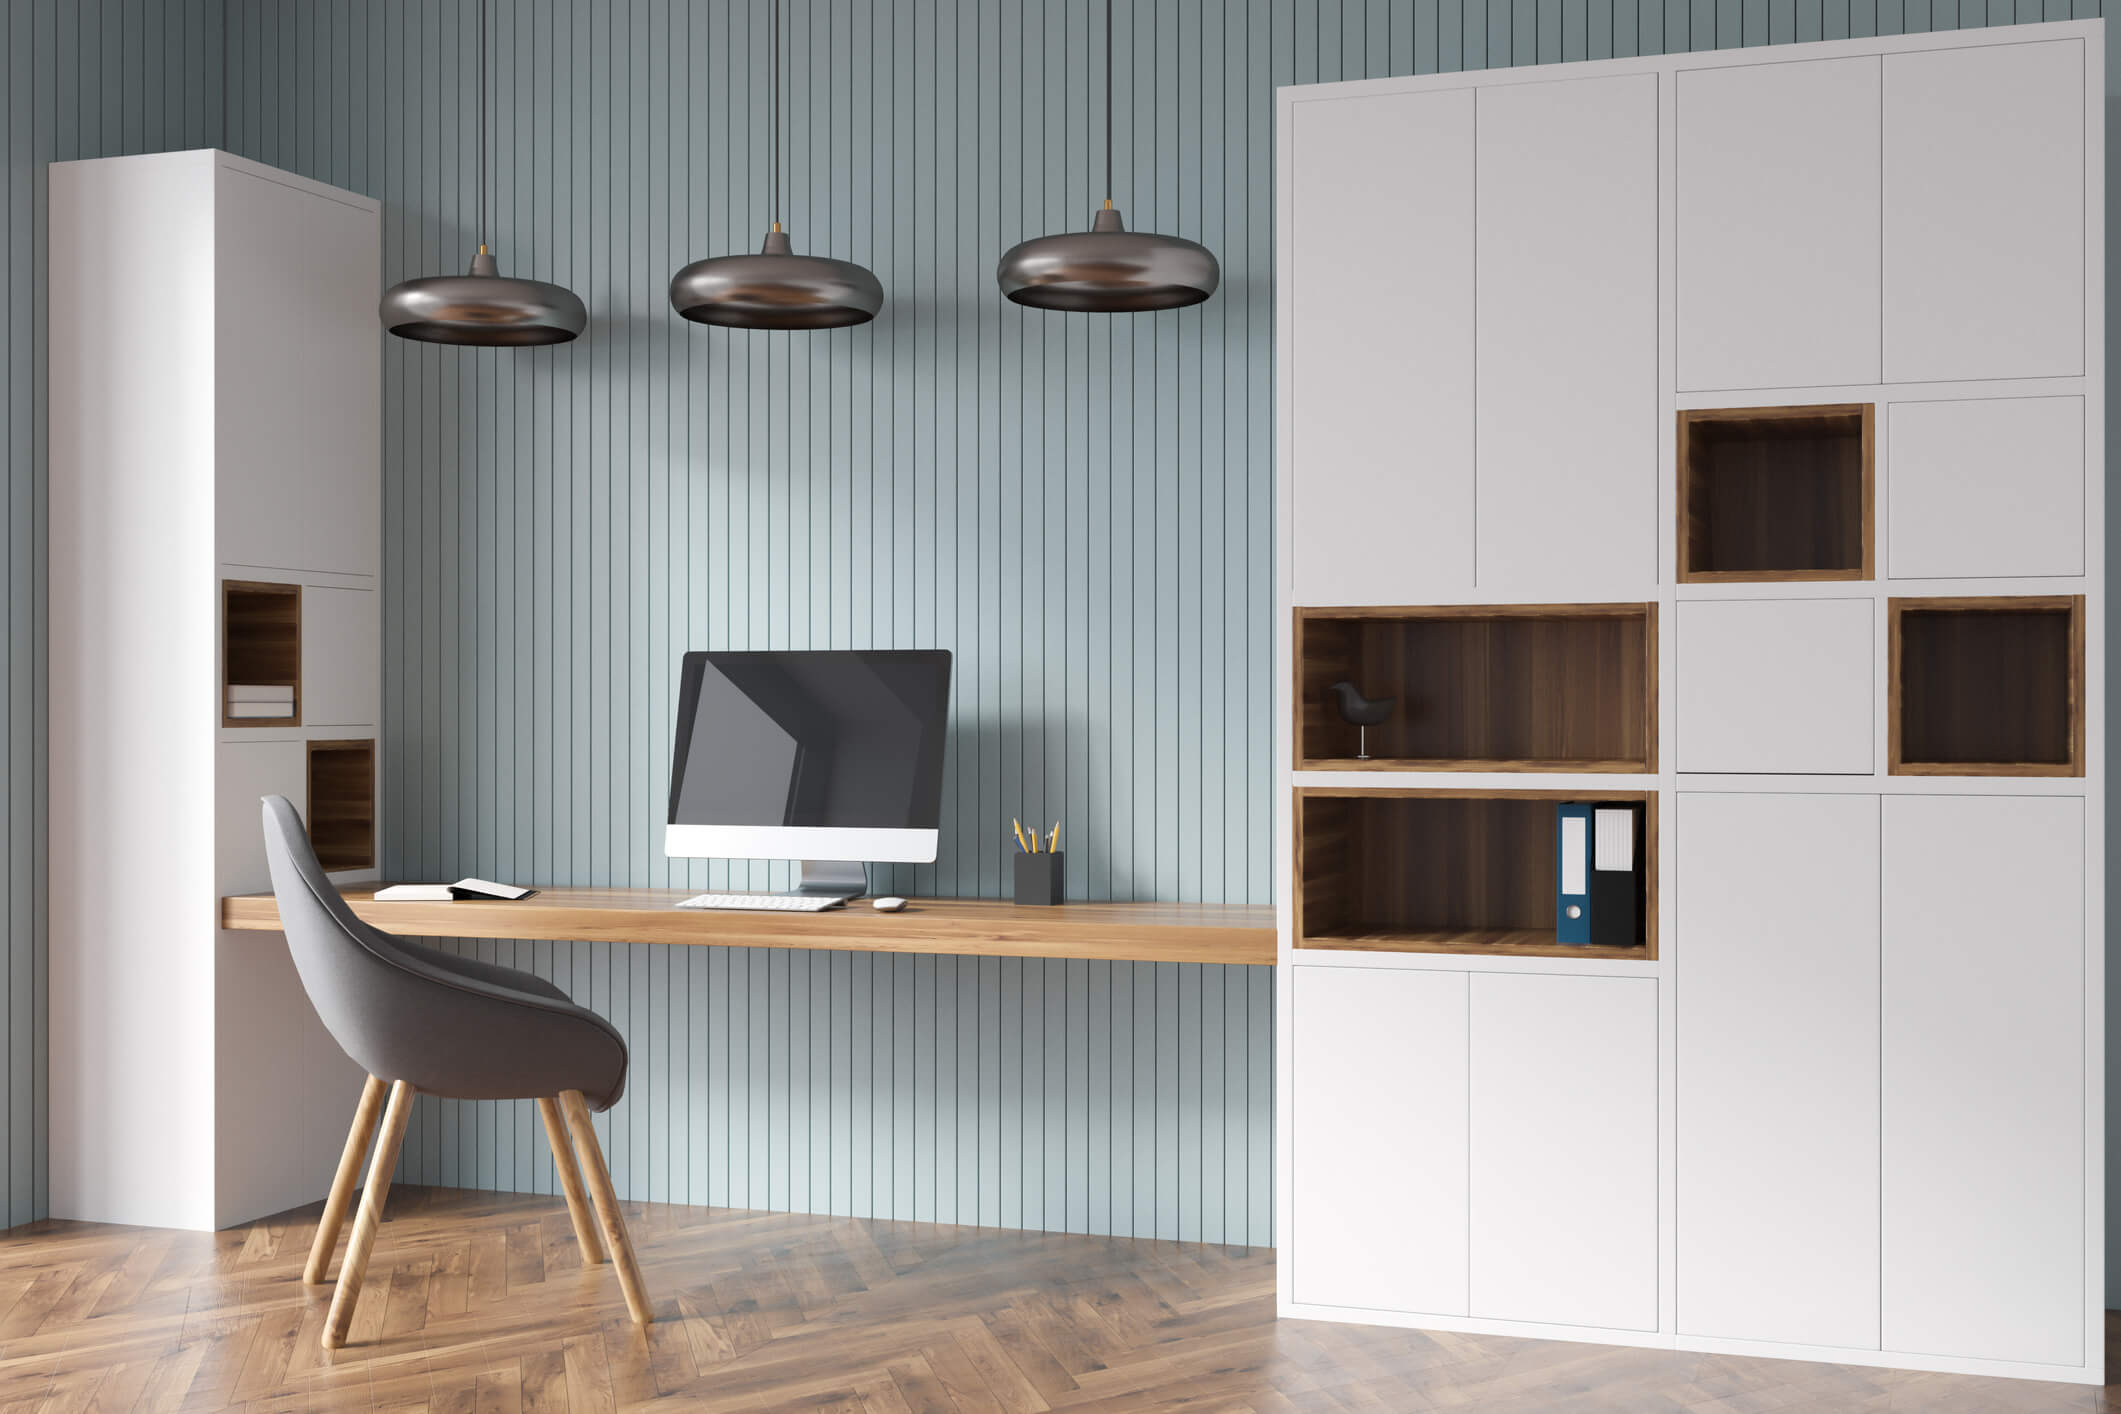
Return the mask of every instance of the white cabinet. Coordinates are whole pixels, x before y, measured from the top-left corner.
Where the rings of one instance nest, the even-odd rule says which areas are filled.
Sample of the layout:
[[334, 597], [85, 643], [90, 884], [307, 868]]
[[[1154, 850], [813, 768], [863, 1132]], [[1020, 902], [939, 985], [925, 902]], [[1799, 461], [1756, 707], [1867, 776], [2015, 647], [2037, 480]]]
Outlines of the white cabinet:
[[1292, 1288], [1296, 1301], [1331, 1306], [1459, 1315], [1467, 1311], [1467, 1197], [1468, 979], [1465, 974], [1316, 967], [1298, 969], [1293, 980]]
[[379, 594], [375, 591], [308, 586], [302, 592], [302, 715], [305, 726], [375, 726], [380, 720], [379, 677], [374, 667], [381, 659]]
[[[1499, 1319], [1654, 1331], [1658, 1315], [1657, 984], [1653, 979], [1482, 973], [1471, 978], [1471, 1314]], [[1566, 1192], [1585, 1201], [1561, 1201], [1556, 1179], [1565, 1175]]]
[[1894, 403], [1888, 411], [1888, 574], [1898, 578], [2080, 576], [2084, 567], [2084, 403], [2079, 396]]
[[1879, 801], [1874, 795], [1680, 794], [1677, 815], [1677, 1268], [1678, 1329], [1686, 1334], [1860, 1349], [1879, 1347]]
[[1482, 589], [1653, 582], [1656, 573], [1657, 365], [1657, 81], [1653, 74], [1501, 87], [1480, 92], [1477, 117], [1477, 580]]
[[1291, 250], [1288, 262], [1293, 462], [1292, 556], [1294, 601], [1301, 604], [1413, 603], [1470, 589], [1474, 576], [1474, 98], [1472, 90], [1299, 102], [1292, 113]]
[[1935, 1355], [2073, 1365], [2084, 1359], [2085, 1234], [2084, 804], [2073, 798], [1926, 796], [1887, 799], [1883, 830], [1882, 1163], [1884, 1341], [1889, 1348]]
[[1884, 161], [1884, 378], [1894, 382], [2076, 375], [2084, 371], [2084, 231], [2085, 131], [2083, 42], [2074, 39], [1945, 49], [1885, 56]]
[[1750, 600], [1682, 601], [1678, 606], [1677, 762], [1679, 771], [1695, 773], [1869, 774], [1873, 768], [1873, 605], [1870, 599]]
[[1828, 60], [1786, 61], [1682, 71], [1676, 76], [1677, 190], [1677, 376], [1680, 389], [1743, 389], [1874, 383], [1880, 369], [1880, 58], [1868, 56]]

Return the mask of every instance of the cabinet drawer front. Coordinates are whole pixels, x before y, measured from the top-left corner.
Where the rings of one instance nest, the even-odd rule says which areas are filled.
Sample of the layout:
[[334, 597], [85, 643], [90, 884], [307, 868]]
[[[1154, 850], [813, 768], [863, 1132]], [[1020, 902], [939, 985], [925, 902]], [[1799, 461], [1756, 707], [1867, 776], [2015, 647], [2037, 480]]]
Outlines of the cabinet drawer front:
[[1870, 774], [1874, 759], [1874, 608], [1870, 599], [1687, 601], [1678, 606], [1677, 762], [1681, 772]]
[[2084, 568], [2084, 399], [2067, 396], [1894, 403], [1888, 412], [1888, 574], [1897, 578], [2080, 576]]
[[2084, 806], [2074, 797], [1894, 797], [1885, 802], [1883, 896], [1883, 1323], [1886, 1348], [1926, 1354], [2074, 1365], [2084, 1356]]
[[1879, 1347], [1878, 929], [1879, 801], [1874, 795], [1681, 794], [1678, 805], [1677, 953], [1678, 1322], [1686, 1334], [1863, 1349]]
[[1345, 968], [1299, 968], [1294, 979], [1291, 1288], [1298, 1303], [1461, 1316], [1467, 1312], [1467, 1100], [1468, 978], [1463, 974]]

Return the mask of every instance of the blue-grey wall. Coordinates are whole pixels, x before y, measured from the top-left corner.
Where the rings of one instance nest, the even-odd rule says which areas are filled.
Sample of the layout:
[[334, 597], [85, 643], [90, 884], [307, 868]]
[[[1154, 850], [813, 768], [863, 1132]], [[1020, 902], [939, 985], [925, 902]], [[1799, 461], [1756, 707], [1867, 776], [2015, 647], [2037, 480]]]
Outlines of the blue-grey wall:
[[[768, 885], [774, 873], [664, 864], [655, 841], [677, 654], [689, 646], [940, 645], [960, 654], [945, 858], [878, 883], [907, 892], [999, 892], [1007, 817], [1066, 818], [1076, 894], [1264, 901], [1270, 897], [1271, 90], [1278, 84], [2094, 15], [2096, 4], [1618, 0], [1119, 1], [1117, 198], [1134, 224], [1205, 239], [1224, 259], [1225, 290], [1200, 310], [1114, 319], [1029, 314], [995, 296], [992, 261], [1021, 236], [1081, 226], [1098, 197], [1096, 0], [789, 0], [789, 221], [800, 249], [865, 260], [892, 300], [871, 328], [819, 335], [738, 335], [683, 326], [661, 295], [669, 273], [690, 257], [754, 246], [765, 223], [765, 0], [499, 0], [494, 4], [495, 240], [507, 270], [567, 281], [591, 304], [591, 335], [572, 349], [494, 354], [391, 345], [386, 352], [387, 857], [393, 873], [589, 882]], [[628, 1031], [640, 1067], [608, 1130], [620, 1183], [642, 1197], [1259, 1242], [1271, 1239], [1271, 994], [1266, 970], [499, 943], [480, 951], [554, 974]], [[9, 672], [0, 736], [5, 772], [5, 1176], [11, 1218], [41, 1212], [42, 721], [41, 164], [49, 159], [213, 143], [385, 199], [387, 278], [461, 268], [473, 241], [477, 7], [468, 0], [8, 1], [0, 102], [8, 136], [5, 438]], [[535, 1123], [524, 1107], [425, 1105], [404, 1163], [414, 1179], [549, 1188]]]

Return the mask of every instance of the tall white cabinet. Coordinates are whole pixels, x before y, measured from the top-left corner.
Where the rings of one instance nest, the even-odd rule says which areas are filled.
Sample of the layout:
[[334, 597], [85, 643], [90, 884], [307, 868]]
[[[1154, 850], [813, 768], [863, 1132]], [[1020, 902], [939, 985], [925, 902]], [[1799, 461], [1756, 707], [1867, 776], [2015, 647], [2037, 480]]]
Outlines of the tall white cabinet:
[[[1279, 837], [1291, 882], [1280, 914], [1281, 1311], [1293, 1316], [2096, 1383], [2103, 1379], [2105, 646], [2102, 23], [2086, 21], [1291, 88], [1279, 94]], [[1592, 942], [1564, 942], [1564, 820], [1578, 806], [1633, 821], [1611, 862], [1640, 894], [1591, 894]], [[1393, 706], [1359, 738], [1327, 690], [1341, 680]]]
[[268, 888], [258, 798], [283, 793], [304, 810], [324, 863], [345, 882], [377, 877], [380, 692], [380, 213], [376, 202], [214, 150], [54, 164], [50, 170], [50, 1208], [55, 1217], [194, 1229], [216, 1229], [317, 1199], [325, 1191], [362, 1078], [319, 1025], [279, 935], [220, 930], [218, 898]]

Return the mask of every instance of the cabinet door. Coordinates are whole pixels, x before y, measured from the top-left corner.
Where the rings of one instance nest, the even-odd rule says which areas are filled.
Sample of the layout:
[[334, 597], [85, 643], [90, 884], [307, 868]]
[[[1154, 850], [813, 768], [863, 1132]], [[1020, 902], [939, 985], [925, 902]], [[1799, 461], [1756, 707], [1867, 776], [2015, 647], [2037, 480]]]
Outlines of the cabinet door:
[[2084, 1356], [2085, 1109], [2083, 802], [2076, 798], [1938, 797], [1889, 798], [1884, 819], [1883, 1072], [1883, 1336], [1888, 1350], [2077, 1366]]
[[1873, 768], [1874, 609], [1870, 599], [1684, 601], [1678, 605], [1677, 763], [1679, 771], [1695, 773], [1869, 774]]
[[1873, 795], [1680, 795], [1677, 842], [1677, 1328], [1692, 1335], [1870, 1349], [1879, 1347], [1879, 802]]
[[217, 744], [215, 845], [217, 893], [224, 895], [268, 891], [272, 886], [264, 849], [261, 797], [274, 794], [285, 795], [301, 809], [306, 798], [306, 746], [301, 740], [226, 740]]
[[1888, 412], [1888, 573], [1897, 578], [2072, 576], [2084, 573], [2084, 404], [2080, 396], [1894, 403]]
[[1657, 79], [1644, 75], [1487, 88], [1478, 97], [1477, 447], [1478, 491], [1476, 578], [1484, 587], [1582, 586], [1586, 581], [1625, 587], [1655, 579], [1657, 432]]
[[1416, 603], [1473, 586], [1474, 436], [1474, 96], [1466, 91], [1303, 101], [1292, 117], [1291, 381], [1293, 593], [1297, 604]]
[[1292, 1293], [1300, 1303], [1460, 1316], [1467, 1311], [1467, 1176], [1468, 980], [1465, 974], [1299, 966], [1293, 984]]
[[2085, 127], [2082, 42], [2075, 39], [1941, 50], [1886, 56], [1884, 125], [1885, 221], [1884, 322], [1885, 379], [1902, 381], [2078, 375], [2084, 371], [2084, 231]]
[[[1657, 1328], [1658, 1150], [1657, 983], [1650, 979], [1483, 973], [1472, 977], [1470, 1310], [1475, 1317], [1652, 1331]], [[1565, 1176], [1566, 1191], [1583, 1201], [1557, 1201], [1557, 1180]]]
[[1863, 57], [1699, 69], [1677, 74], [1677, 374], [1681, 389], [1772, 388], [1877, 382], [1880, 364], [1880, 60]]
[[302, 703], [304, 724], [310, 726], [374, 726], [380, 721], [380, 596], [374, 591], [308, 586], [302, 595]]

